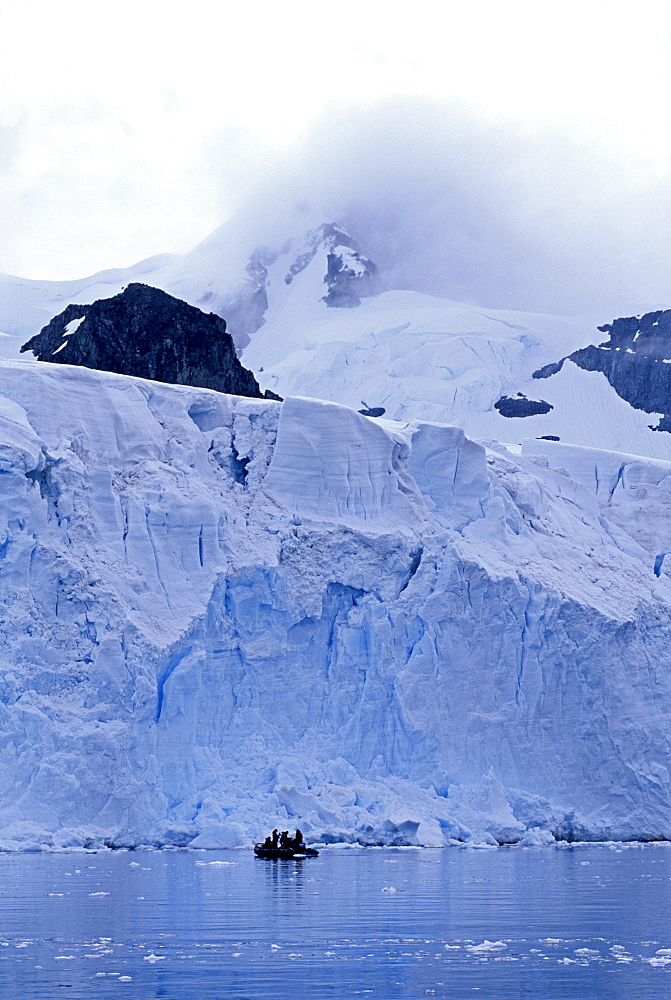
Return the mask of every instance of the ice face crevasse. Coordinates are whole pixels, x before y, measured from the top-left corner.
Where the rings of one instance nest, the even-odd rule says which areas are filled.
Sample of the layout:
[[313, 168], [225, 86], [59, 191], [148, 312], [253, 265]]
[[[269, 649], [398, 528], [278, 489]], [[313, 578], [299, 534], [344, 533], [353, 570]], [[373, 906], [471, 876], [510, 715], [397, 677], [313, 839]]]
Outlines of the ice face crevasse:
[[[0, 846], [18, 848], [151, 843], [211, 847], [248, 843], [269, 826], [299, 824], [310, 839], [441, 845], [457, 840], [497, 842], [561, 837], [669, 837], [670, 584], [621, 501], [613, 522], [575, 460], [575, 477], [542, 454], [519, 457], [471, 442], [458, 427], [372, 420], [340, 405], [293, 397], [282, 404], [59, 365], [5, 362], [0, 399], [0, 600], [2, 604], [0, 707]], [[665, 517], [663, 475], [639, 473], [650, 488], [661, 492], [655, 511]]]

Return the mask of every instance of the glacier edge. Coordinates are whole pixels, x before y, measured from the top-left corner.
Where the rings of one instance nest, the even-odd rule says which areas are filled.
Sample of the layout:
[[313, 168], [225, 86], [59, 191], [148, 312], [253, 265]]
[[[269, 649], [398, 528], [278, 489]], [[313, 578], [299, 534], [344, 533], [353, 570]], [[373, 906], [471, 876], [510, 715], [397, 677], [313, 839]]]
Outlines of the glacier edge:
[[[15, 849], [155, 845], [210, 847], [245, 845], [273, 826], [299, 825], [311, 839], [365, 843], [444, 844], [553, 839], [670, 839], [671, 580], [650, 538], [665, 538], [670, 492], [664, 463], [589, 456], [541, 441], [517, 456], [442, 424], [375, 421], [337, 404], [291, 396], [282, 404], [45, 363], [3, 361], [0, 400], [0, 651], [0, 848]], [[611, 477], [593, 485], [587, 472], [595, 463]]]

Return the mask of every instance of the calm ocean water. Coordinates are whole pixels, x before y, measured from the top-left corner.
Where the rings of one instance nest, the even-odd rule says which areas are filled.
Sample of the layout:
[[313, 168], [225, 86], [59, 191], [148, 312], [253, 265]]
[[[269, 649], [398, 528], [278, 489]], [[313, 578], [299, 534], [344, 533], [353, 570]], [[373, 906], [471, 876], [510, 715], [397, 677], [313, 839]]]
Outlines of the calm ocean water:
[[136, 852], [0, 855], [0, 996], [5, 1000], [50, 1000], [54, 997], [188, 1000], [366, 998], [385, 1000], [434, 996], [448, 999], [651, 1000], [671, 997], [671, 846], [421, 850], [327, 849], [316, 859], [289, 862], [256, 860], [250, 852]]

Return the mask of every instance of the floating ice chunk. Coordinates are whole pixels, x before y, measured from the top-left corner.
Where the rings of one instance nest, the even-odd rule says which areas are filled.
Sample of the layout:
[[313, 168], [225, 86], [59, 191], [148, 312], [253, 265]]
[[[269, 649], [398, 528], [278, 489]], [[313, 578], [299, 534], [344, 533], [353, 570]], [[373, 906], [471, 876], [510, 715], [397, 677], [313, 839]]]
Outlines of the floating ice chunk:
[[143, 957], [145, 961], [148, 961], [151, 965], [159, 961], [165, 960], [166, 956], [158, 956], [152, 952], [152, 953]]
[[476, 945], [467, 945], [466, 947], [469, 952], [476, 954], [501, 951], [508, 947], [506, 943], [502, 941], [495, 941], [493, 942], [486, 939], [481, 943]]
[[213, 866], [217, 867], [230, 866], [235, 866], [238, 864], [237, 862], [221, 861], [220, 860], [207, 862], [208, 861], [204, 861], [198, 860], [194, 863], [199, 866]]

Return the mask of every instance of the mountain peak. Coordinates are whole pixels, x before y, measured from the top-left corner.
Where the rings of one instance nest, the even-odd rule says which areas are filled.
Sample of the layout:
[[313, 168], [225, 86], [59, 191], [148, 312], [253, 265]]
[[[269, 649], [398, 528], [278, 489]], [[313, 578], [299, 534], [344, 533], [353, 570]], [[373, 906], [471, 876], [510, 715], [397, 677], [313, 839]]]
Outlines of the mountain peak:
[[238, 395], [257, 397], [262, 396], [253, 374], [242, 366], [237, 357], [224, 320], [213, 313], [206, 313], [154, 287], [140, 283], [131, 283], [117, 295], [85, 305], [71, 304], [21, 348], [21, 352], [31, 350], [39, 360], [98, 369], [170, 383], [192, 385]]

